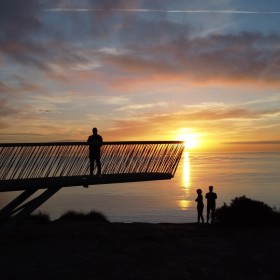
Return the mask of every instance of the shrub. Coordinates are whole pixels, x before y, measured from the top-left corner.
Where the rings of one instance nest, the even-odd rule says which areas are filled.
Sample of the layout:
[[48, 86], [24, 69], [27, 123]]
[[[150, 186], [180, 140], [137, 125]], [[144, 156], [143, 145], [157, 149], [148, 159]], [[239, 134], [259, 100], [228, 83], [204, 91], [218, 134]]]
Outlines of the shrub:
[[59, 219], [59, 220], [70, 221], [88, 221], [92, 222], [105, 223], [110, 222], [104, 214], [93, 210], [87, 213], [73, 211], [71, 210], [63, 214]]
[[34, 214], [29, 215], [27, 219], [29, 221], [30, 221], [41, 224], [46, 224], [50, 222], [50, 218], [48, 213], [45, 213], [40, 211]]
[[223, 225], [251, 226], [276, 225], [280, 225], [280, 212], [272, 208], [266, 204], [262, 202], [250, 199], [244, 196], [240, 196], [242, 197], [237, 197], [231, 201], [231, 203], [229, 206], [225, 204], [220, 208], [219, 207], [216, 211], [215, 223]]

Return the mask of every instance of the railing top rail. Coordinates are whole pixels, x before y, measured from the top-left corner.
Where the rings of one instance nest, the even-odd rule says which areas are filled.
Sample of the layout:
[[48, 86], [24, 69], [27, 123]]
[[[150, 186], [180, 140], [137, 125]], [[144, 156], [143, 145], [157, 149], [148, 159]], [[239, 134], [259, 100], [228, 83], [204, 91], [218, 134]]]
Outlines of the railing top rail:
[[[83, 145], [88, 145], [88, 143], [84, 141], [85, 142], [46, 142], [16, 143], [0, 143], [0, 147], [13, 147], [18, 146], [16, 147], [27, 146], [64, 146]], [[103, 145], [126, 145], [145, 144], [182, 144], [185, 142], [183, 141], [170, 141], [166, 140], [168, 141], [105, 141], [104, 140]]]

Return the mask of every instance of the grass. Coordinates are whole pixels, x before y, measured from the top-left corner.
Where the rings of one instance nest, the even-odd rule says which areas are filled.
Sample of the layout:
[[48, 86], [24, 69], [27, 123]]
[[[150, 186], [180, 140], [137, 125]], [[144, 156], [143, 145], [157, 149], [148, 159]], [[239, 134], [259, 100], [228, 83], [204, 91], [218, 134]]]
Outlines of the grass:
[[41, 211], [38, 212], [34, 214], [30, 214], [32, 215], [28, 216], [27, 220], [30, 221], [35, 222], [33, 223], [44, 224], [48, 224], [50, 222], [50, 218], [49, 214]]
[[69, 210], [60, 217], [59, 220], [64, 221], [86, 221], [102, 223], [108, 223], [109, 221], [105, 215], [103, 213], [93, 210], [87, 213], [74, 211], [73, 210]]

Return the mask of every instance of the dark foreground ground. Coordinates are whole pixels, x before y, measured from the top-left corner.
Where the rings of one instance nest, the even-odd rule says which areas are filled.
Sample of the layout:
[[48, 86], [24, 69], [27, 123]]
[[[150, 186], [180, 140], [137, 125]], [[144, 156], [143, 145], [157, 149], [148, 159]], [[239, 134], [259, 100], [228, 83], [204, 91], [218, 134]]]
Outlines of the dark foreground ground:
[[6, 238], [0, 241], [0, 280], [19, 279], [62, 279], [90, 279], [95, 280], [112, 279], [134, 279], [170, 279], [174, 280], [187, 279], [224, 279], [251, 279], [280, 280], [280, 228], [240, 229], [223, 229], [205, 225], [189, 224], [172, 224], [120, 223], [94, 224], [87, 222], [64, 222], [60, 221], [45, 225], [28, 223], [18, 228]]

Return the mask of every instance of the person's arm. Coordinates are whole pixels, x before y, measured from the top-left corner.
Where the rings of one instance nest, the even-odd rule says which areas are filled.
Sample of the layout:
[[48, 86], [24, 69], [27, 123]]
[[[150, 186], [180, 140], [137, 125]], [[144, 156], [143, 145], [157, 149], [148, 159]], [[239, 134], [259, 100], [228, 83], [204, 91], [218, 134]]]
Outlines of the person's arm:
[[99, 144], [98, 142], [99, 146], [100, 147], [101, 147], [103, 142], [103, 139], [101, 135], [99, 138]]
[[89, 136], [87, 142], [87, 143], [91, 144], [89, 143], [93, 143], [92, 138], [93, 137]]

